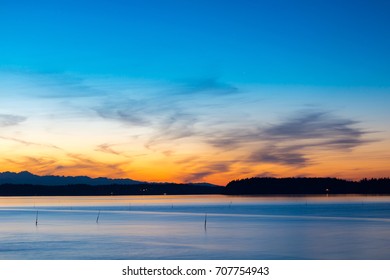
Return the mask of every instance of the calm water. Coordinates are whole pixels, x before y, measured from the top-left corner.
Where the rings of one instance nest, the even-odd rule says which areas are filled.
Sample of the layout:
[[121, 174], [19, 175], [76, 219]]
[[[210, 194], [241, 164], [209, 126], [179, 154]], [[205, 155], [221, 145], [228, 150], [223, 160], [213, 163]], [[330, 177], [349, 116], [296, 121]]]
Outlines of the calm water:
[[[292, 197], [235, 197], [214, 195], [216, 196], [146, 196], [96, 197], [0, 197], [0, 259], [213, 259], [390, 259], [390, 196]], [[205, 217], [207, 212], [207, 220], [205, 229]]]

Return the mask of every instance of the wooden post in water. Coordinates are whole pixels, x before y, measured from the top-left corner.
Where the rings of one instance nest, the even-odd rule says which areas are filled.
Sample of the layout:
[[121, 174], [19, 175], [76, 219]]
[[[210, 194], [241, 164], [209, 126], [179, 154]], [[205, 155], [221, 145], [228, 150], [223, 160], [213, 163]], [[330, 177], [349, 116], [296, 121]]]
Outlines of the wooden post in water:
[[36, 219], [35, 224], [37, 227], [38, 223], [38, 209], [36, 213]]
[[100, 211], [101, 210], [99, 210], [96, 220], [97, 225], [99, 223]]
[[205, 215], [204, 225], [204, 229], [206, 232], [207, 228], [207, 212]]

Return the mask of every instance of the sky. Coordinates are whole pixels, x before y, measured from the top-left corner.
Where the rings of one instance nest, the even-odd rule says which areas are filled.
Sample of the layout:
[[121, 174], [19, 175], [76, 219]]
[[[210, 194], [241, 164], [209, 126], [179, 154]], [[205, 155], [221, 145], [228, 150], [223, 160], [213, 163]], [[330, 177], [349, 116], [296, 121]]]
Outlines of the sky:
[[224, 0], [206, 1], [156, 0], [34, 1], [0, 0], [0, 172], [27, 170], [38, 175], [81, 175], [163, 182], [207, 182], [224, 185], [231, 180], [259, 176], [285, 177], [296, 176], [336, 177], [355, 180], [366, 177], [390, 177], [390, 51], [390, 1], [282, 1]]

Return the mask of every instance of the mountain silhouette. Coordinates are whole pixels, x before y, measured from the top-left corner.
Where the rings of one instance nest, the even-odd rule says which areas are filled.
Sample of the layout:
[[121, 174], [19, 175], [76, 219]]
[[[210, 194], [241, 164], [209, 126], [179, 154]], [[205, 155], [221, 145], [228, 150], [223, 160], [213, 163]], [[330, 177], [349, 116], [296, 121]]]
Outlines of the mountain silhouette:
[[35, 175], [27, 171], [23, 171], [18, 173], [10, 172], [6, 172], [0, 173], [0, 196], [68, 196], [101, 195], [168, 195], [191, 194], [223, 194], [224, 187], [206, 183], [189, 183], [185, 184], [167, 183], [158, 183], [137, 181], [129, 179], [111, 179], [102, 177], [98, 178], [92, 178], [85, 176], [56, 176], [52, 175], [46, 176], [41, 176]]
[[103, 177], [95, 178], [91, 178], [87, 176], [57, 176], [53, 175], [41, 176], [35, 175], [27, 171], [23, 171], [18, 173], [10, 172], [4, 172], [0, 173], [0, 184], [25, 184], [50, 186], [71, 185], [82, 184], [95, 186], [102, 185], [109, 185], [113, 184], [120, 185], [130, 185], [143, 183], [144, 182], [127, 179], [112, 179]]

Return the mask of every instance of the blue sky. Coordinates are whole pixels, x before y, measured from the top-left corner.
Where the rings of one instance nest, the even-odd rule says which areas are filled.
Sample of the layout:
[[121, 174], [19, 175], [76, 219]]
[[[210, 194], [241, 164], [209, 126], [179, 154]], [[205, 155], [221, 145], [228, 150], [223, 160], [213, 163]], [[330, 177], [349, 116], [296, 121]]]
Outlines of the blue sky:
[[18, 67], [41, 72], [71, 72], [126, 76], [153, 79], [179, 80], [183, 79], [216, 77], [224, 81], [252, 83], [333, 86], [389, 86], [390, 65], [390, 39], [388, 35], [390, 4], [386, 1], [181, 1], [155, 1], [1, 1], [0, 18], [1, 37], [0, 60], [2, 67]]
[[390, 35], [390, 1], [176, 1], [151, 0], [141, 1], [0, 1], [0, 139], [3, 169], [20, 170], [26, 169], [41, 174], [75, 174], [130, 177], [141, 180], [172, 181], [208, 181], [223, 183], [230, 179], [268, 174], [279, 176], [337, 176], [347, 178], [359, 178], [363, 176], [390, 176], [390, 131], [388, 127], [390, 94]]

